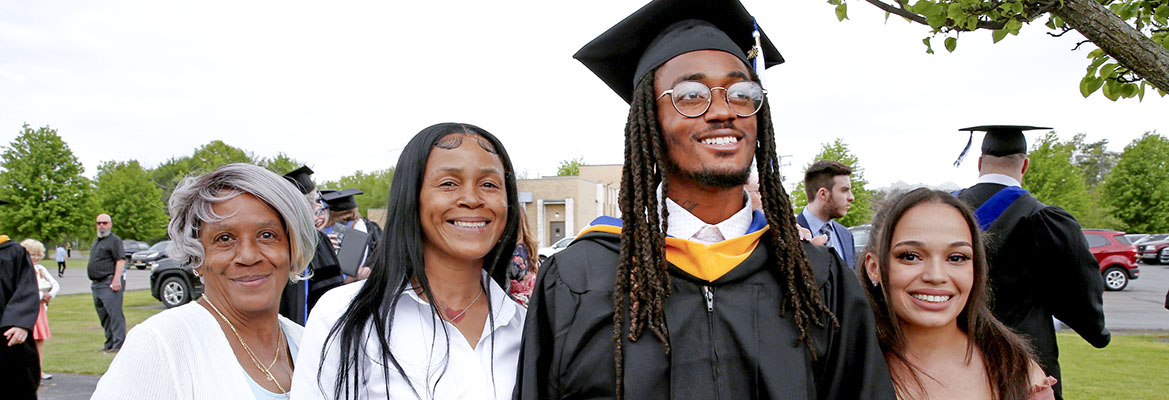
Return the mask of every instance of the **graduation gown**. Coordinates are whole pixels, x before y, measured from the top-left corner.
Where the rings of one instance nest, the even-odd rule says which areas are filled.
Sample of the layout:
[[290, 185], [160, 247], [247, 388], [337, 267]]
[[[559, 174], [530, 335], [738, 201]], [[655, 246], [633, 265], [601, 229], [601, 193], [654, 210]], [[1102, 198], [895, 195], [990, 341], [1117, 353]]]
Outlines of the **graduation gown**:
[[[1102, 348], [1110, 342], [1110, 332], [1106, 329], [1102, 303], [1104, 285], [1098, 262], [1090, 251], [1080, 226], [1073, 216], [1059, 207], [1045, 205], [1028, 193], [1024, 193], [1008, 205], [1000, 215], [990, 223], [986, 230], [992, 310], [997, 318], [1016, 332], [1026, 336], [1034, 347], [1041, 366], [1047, 374], [1059, 379], [1058, 349], [1052, 320], [1053, 316], [1074, 330], [1094, 347]], [[961, 192], [957, 197], [977, 209], [1008, 186], [992, 183], [980, 183]], [[1055, 390], [1058, 398], [1062, 387], [1057, 384]]]
[[6, 393], [5, 398], [20, 399], [35, 399], [41, 373], [35, 341], [32, 336], [32, 330], [37, 318], [40, 297], [34, 269], [28, 254], [22, 246], [0, 234], [0, 334], [13, 327], [19, 327], [27, 330], [28, 336], [23, 343], [8, 347], [6, 337], [0, 336], [0, 386]]
[[282, 295], [279, 313], [289, 319], [303, 326], [307, 319], [308, 312], [320, 297], [328, 290], [341, 285], [343, 281], [339, 264], [328, 237], [318, 230], [318, 240], [314, 256], [310, 263], [308, 268], [313, 271], [313, 276], [308, 280], [295, 283], [288, 283]]
[[[804, 345], [795, 346], [799, 331], [789, 316], [779, 316], [779, 303], [785, 298], [771, 264], [768, 246], [755, 235], [754, 243], [743, 247], [741, 256], [724, 257], [713, 254], [683, 254], [669, 263], [672, 291], [666, 302], [665, 311], [672, 351], [667, 356], [661, 342], [647, 330], [636, 343], [623, 334], [625, 399], [895, 399], [891, 378], [875, 337], [872, 310], [855, 276], [826, 248], [805, 243], [823, 299], [839, 320], [840, 329], [814, 328], [812, 334], [819, 360], [813, 361]], [[620, 244], [619, 227], [610, 227], [607, 232], [589, 229], [572, 244], [543, 264], [527, 313], [515, 399], [591, 399], [615, 397], [615, 370], [613, 336], [613, 286]], [[677, 264], [718, 260], [731, 269], [712, 281], [702, 280], [679, 268]], [[749, 236], [767, 228], [762, 213], [757, 211]], [[705, 245], [670, 238], [681, 248]], [[740, 237], [711, 246], [718, 246], [749, 237]], [[621, 221], [603, 216], [610, 223]]]

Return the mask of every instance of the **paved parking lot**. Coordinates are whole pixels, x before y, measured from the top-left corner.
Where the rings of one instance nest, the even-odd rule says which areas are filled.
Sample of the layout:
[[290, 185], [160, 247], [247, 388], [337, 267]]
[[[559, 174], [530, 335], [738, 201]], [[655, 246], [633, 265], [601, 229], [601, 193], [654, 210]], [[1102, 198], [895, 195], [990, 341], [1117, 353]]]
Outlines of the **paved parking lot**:
[[[64, 277], [57, 278], [61, 286], [58, 295], [63, 295], [83, 293], [91, 293], [90, 286], [92, 282], [88, 278], [84, 268], [69, 268]], [[131, 290], [150, 289], [150, 284], [149, 279], [151, 271], [149, 269], [143, 270], [139, 270], [135, 268], [128, 268], [124, 273], [127, 289]], [[50, 268], [50, 271], [55, 272], [55, 268]]]
[[1140, 266], [1141, 274], [1139, 279], [1131, 281], [1125, 290], [1117, 292], [1104, 292], [1104, 305], [1106, 321], [1106, 326], [1113, 331], [1152, 330], [1169, 331], [1169, 310], [1165, 310], [1165, 299], [1166, 293], [1169, 289], [1169, 265], [1150, 265], [1141, 263]]

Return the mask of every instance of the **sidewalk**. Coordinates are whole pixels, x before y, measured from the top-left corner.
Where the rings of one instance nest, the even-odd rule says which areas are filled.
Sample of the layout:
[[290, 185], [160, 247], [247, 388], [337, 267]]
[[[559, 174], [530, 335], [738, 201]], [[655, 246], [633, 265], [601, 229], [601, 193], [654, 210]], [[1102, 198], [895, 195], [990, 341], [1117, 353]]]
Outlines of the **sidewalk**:
[[89, 399], [95, 389], [100, 376], [94, 375], [71, 374], [65, 373], [53, 373], [53, 378], [48, 380], [43, 380], [38, 395], [39, 400], [84, 400]]

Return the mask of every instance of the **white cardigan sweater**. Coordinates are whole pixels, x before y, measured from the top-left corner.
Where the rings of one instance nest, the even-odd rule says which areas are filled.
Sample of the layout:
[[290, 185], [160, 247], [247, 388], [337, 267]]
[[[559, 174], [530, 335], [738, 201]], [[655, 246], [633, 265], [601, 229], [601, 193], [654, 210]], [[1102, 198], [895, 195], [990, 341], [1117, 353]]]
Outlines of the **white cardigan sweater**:
[[[234, 356], [227, 338], [214, 316], [201, 305], [193, 302], [161, 312], [131, 329], [122, 348], [100, 380], [91, 400], [114, 399], [172, 399], [255, 400], [244, 371]], [[288, 336], [299, 342], [304, 328], [281, 316], [279, 320]]]

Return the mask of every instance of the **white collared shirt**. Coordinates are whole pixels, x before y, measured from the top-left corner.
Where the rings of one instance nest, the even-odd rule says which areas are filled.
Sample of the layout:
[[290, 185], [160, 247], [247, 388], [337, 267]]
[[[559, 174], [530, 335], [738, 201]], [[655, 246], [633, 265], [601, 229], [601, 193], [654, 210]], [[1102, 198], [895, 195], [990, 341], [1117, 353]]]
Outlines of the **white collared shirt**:
[[1006, 175], [994, 173], [988, 173], [980, 176], [977, 183], [991, 183], [1000, 184], [1006, 186], [1014, 186], [1021, 187], [1021, 183], [1012, 177]]
[[[702, 229], [710, 225], [695, 216], [672, 200], [662, 196], [662, 189], [660, 183], [656, 191], [660, 202], [664, 198], [664, 203], [669, 215], [667, 233], [670, 236], [707, 244], [711, 244], [712, 242], [697, 239], [696, 237]], [[745, 190], [744, 193], [744, 207], [727, 219], [712, 226], [719, 230], [725, 241], [745, 235], [750, 226], [753, 219], [753, 209]]]
[[[422, 399], [511, 399], [516, 376], [525, 309], [518, 305], [492, 280], [484, 274], [489, 290], [494, 321], [487, 319], [481, 336], [473, 350], [455, 326], [433, 315], [430, 304], [423, 300], [412, 290], [404, 290], [396, 306], [393, 327], [388, 341], [391, 351], [408, 376], [408, 382], [391, 365], [387, 376], [380, 365], [381, 351], [377, 339], [368, 336], [363, 345], [367, 349], [360, 362], [366, 377], [359, 385], [358, 399], [416, 398], [411, 385]], [[292, 399], [323, 399], [332, 397], [332, 390], [339, 368], [338, 341], [335, 337], [328, 343], [330, 347], [323, 364], [320, 359], [325, 337], [363, 285], [364, 281], [338, 287], [325, 294], [311, 311], [300, 346], [292, 388]], [[448, 349], [444, 326], [449, 336], [449, 362], [445, 362]], [[321, 393], [318, 384], [326, 388], [327, 396]], [[386, 393], [387, 381], [390, 393]]]

